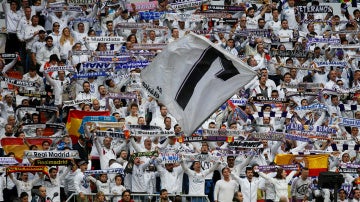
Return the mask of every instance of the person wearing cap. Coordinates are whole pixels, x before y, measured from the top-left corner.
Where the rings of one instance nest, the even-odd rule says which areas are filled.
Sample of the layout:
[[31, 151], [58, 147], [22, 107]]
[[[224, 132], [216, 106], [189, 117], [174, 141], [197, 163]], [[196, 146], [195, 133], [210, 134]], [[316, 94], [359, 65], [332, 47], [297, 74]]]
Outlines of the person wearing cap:
[[[87, 202], [88, 200], [87, 194], [91, 194], [90, 183], [90, 181], [84, 174], [85, 171], [90, 169], [91, 167], [91, 161], [87, 161], [81, 160], [78, 164], [79, 168], [80, 168], [74, 178], [75, 192], [77, 195], [77, 201], [80, 202]], [[90, 164], [87, 163], [90, 162]]]

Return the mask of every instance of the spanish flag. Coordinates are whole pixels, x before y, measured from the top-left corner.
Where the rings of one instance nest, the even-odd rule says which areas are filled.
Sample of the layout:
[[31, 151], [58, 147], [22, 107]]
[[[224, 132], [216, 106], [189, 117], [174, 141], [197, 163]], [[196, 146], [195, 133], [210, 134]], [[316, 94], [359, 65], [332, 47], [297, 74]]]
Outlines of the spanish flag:
[[204, 4], [201, 6], [201, 10], [204, 11], [208, 11], [209, 9], [208, 10], [208, 5]]
[[328, 171], [328, 154], [308, 155], [303, 155], [283, 154], [277, 154], [274, 161], [277, 165], [282, 165], [293, 164], [297, 163], [301, 165], [301, 167], [308, 167], [309, 169], [309, 176], [319, 176], [319, 173]]
[[67, 129], [69, 134], [72, 138], [73, 140], [78, 138], [80, 135], [80, 133], [78, 131], [81, 125], [83, 117], [88, 116], [109, 116], [111, 112], [107, 111], [84, 111], [76, 110], [72, 110], [70, 111], [69, 112], [68, 117], [66, 125], [66, 129]]
[[[24, 140], [21, 138], [14, 138], [11, 137], [7, 138], [2, 138], [1, 140], [1, 144], [6, 154], [8, 154], [12, 151], [15, 155], [16, 160], [21, 163], [23, 159], [24, 152], [25, 150], [29, 150], [29, 148], [25, 143], [24, 145]], [[26, 142], [27, 141], [29, 145], [36, 145], [40, 151], [41, 149], [42, 151], [42, 143], [45, 141], [49, 141], [51, 145], [52, 144], [52, 140], [47, 138], [26, 138]]]

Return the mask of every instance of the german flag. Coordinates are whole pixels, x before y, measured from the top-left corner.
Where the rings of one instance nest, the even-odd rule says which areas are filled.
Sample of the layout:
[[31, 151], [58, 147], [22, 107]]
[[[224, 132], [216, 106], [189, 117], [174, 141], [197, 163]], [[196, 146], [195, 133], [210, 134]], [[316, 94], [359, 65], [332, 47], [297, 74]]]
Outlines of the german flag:
[[[11, 138], [2, 138], [1, 140], [1, 144], [6, 154], [13, 152], [15, 155], [16, 160], [21, 163], [23, 159], [24, 151], [29, 150], [29, 148], [25, 143], [24, 145], [24, 140], [21, 138], [15, 138], [9, 137]], [[52, 144], [52, 140], [47, 138], [26, 138], [26, 142], [27, 141], [29, 145], [35, 145], [40, 149], [38, 150], [42, 150], [42, 143], [45, 141], [49, 141], [51, 145]]]
[[307, 155], [303, 155], [283, 154], [277, 154], [274, 161], [277, 165], [281, 165], [294, 164], [298, 163], [299, 164], [303, 167], [308, 167], [309, 169], [309, 176], [319, 176], [319, 173], [328, 171], [328, 154]]
[[111, 112], [107, 111], [85, 111], [75, 110], [71, 110], [69, 113], [66, 125], [66, 129], [68, 130], [69, 134], [72, 138], [73, 140], [78, 138], [80, 135], [80, 133], [78, 131], [81, 125], [83, 117], [88, 116], [109, 116]]

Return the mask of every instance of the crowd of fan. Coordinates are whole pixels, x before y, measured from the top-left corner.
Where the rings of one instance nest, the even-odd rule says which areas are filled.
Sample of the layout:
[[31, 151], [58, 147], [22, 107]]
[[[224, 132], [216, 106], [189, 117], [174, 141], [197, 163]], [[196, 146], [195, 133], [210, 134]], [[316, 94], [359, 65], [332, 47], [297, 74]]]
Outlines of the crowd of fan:
[[[8, 71], [16, 70], [21, 72], [23, 81], [36, 82], [37, 86], [8, 89], [8, 84], [2, 81], [1, 124], [2, 137], [43, 137], [43, 129], [23, 131], [22, 124], [39, 124], [39, 113], [18, 113], [18, 107], [37, 106], [56, 106], [59, 110], [46, 122], [65, 123], [68, 111], [73, 108], [85, 111], [110, 111], [117, 121], [133, 125], [148, 125], [161, 127], [163, 131], [173, 131], [175, 135], [164, 138], [133, 136], [127, 139], [96, 136], [94, 131], [87, 131], [73, 144], [67, 131], [60, 131], [55, 135], [62, 140], [50, 142], [44, 141], [41, 148], [29, 144], [29, 150], [78, 150], [80, 158], [67, 166], [51, 167], [48, 175], [25, 173], [2, 175], [0, 201], [45, 201], [49, 196], [54, 201], [63, 201], [75, 192], [78, 201], [88, 201], [87, 193], [97, 192], [95, 201], [130, 201], [130, 194], [149, 194], [160, 193], [160, 201], [170, 201], [168, 194], [187, 194], [194, 196], [189, 201], [204, 201], [200, 196], [207, 195], [211, 201], [223, 202], [232, 201], [257, 201], [259, 189], [264, 200], [271, 201], [286, 201], [290, 198], [296, 201], [331, 201], [334, 192], [339, 192], [337, 201], [360, 201], [360, 191], [357, 187], [357, 174], [344, 174], [345, 180], [344, 186], [351, 189], [330, 190], [317, 188], [317, 179], [308, 177], [309, 169], [302, 165], [301, 169], [288, 174], [282, 169], [266, 174], [258, 171], [257, 166], [270, 165], [277, 154], [303, 152], [307, 150], [322, 150], [329, 153], [329, 170], [334, 172], [341, 163], [355, 163], [359, 162], [358, 151], [352, 150], [334, 151], [331, 145], [335, 143], [358, 145], [358, 126], [347, 127], [334, 123], [332, 118], [341, 117], [360, 119], [360, 110], [353, 110], [360, 100], [358, 91], [360, 76], [358, 54], [360, 48], [346, 48], [347, 45], [356, 45], [359, 41], [360, 10], [355, 9], [353, 13], [348, 12], [347, 4], [331, 4], [340, 7], [341, 13], [301, 13], [296, 7], [300, 5], [323, 5], [317, 1], [307, 2], [291, 0], [266, 2], [259, 4], [252, 4], [241, 1], [225, 1], [223, 5], [236, 5], [244, 8], [245, 12], [232, 13], [232, 18], [238, 18], [237, 23], [228, 23], [219, 19], [191, 21], [185, 17], [175, 21], [164, 18], [148, 20], [147, 23], [168, 27], [168, 29], [122, 29], [117, 23], [143, 23], [136, 8], [129, 12], [122, 3], [114, 2], [106, 4], [82, 5], [82, 12], [63, 11], [57, 12], [47, 12], [50, 2], [22, 0], [18, 1], [2, 2], [6, 21], [6, 41], [5, 52], [19, 54], [14, 60], [1, 59], [2, 76], [7, 77]], [[245, 154], [229, 154], [220, 158], [216, 154], [229, 148], [227, 142], [178, 142], [176, 137], [191, 135], [182, 133], [181, 127], [163, 104], [150, 97], [141, 87], [140, 68], [117, 69], [112, 65], [105, 76], [76, 78], [74, 74], [100, 71], [82, 65], [95, 58], [94, 54], [108, 51], [114, 54], [131, 53], [135, 61], [151, 60], [153, 56], [138, 56], [132, 48], [135, 44], [149, 44], [172, 43], [192, 31], [202, 32], [214, 43], [247, 63], [251, 69], [258, 72], [260, 76], [244, 87], [231, 98], [235, 100], [246, 100], [245, 104], [233, 107], [227, 105], [216, 112], [203, 124], [202, 129], [221, 129], [239, 130], [244, 140], [261, 140], [261, 146]], [[309, 125], [314, 133], [317, 126], [328, 126], [337, 130], [327, 140], [314, 138], [308, 142], [286, 139], [279, 141], [253, 139], [251, 133], [290, 132], [290, 124]], [[148, 152], [156, 150], [163, 154], [178, 153], [179, 162], [168, 162], [157, 157], [135, 157], [129, 172], [124, 175], [102, 174], [92, 177], [83, 174], [88, 169], [126, 168], [131, 154], [138, 152]], [[94, 36], [113, 37], [123, 37], [127, 41], [123, 44], [89, 43], [85, 38]], [[200, 14], [198, 9], [177, 10], [168, 5], [167, 1], [159, 0], [159, 5], [154, 11], [184, 12], [188, 15]], [[133, 92], [138, 98], [133, 100], [117, 98], [107, 100], [108, 93]], [[324, 39], [331, 38], [340, 40], [343, 48], [334, 49], [324, 40], [314, 43], [307, 43], [313, 38]], [[301, 54], [290, 57], [271, 54], [275, 50], [293, 50], [310, 53], [305, 57]], [[272, 29], [272, 36], [259, 36], [248, 34], [253, 30]], [[305, 110], [301, 107], [315, 104], [325, 104], [327, 109]], [[47, 92], [42, 98], [23, 96], [23, 90], [30, 90], [32, 94]], [[47, 69], [55, 66], [71, 66], [73, 70], [61, 70], [48, 73]], [[201, 161], [187, 158], [190, 152], [208, 157]], [[71, 107], [64, 107], [63, 103], [70, 100], [85, 101]], [[134, 196], [137, 201], [154, 201], [156, 197]], [[321, 62], [344, 64], [340, 66], [317, 66]], [[248, 119], [239, 118], [236, 108], [241, 108]], [[92, 50], [92, 54], [74, 54], [82, 50]], [[154, 50], [139, 51], [157, 54], [162, 51]], [[22, 164], [30, 164], [34, 159], [24, 159]], [[181, 201], [187, 198], [173, 197], [172, 201]], [[258, 97], [276, 102], [260, 102]], [[278, 113], [287, 112], [285, 116], [271, 116]], [[73, 19], [95, 19], [82, 22]], [[2, 156], [14, 156], [11, 151]], [[326, 94], [321, 88], [330, 90]], [[288, 186], [292, 187], [288, 196]], [[114, 197], [104, 195], [114, 193]]]

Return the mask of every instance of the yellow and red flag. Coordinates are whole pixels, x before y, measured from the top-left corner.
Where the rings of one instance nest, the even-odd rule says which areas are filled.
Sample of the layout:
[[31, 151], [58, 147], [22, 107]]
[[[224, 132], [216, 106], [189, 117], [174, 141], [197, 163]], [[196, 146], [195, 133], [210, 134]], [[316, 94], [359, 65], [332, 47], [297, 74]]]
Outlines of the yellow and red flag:
[[[8, 138], [2, 138], [1, 140], [1, 144], [6, 154], [13, 152], [15, 155], [16, 160], [21, 163], [23, 159], [24, 153], [25, 150], [29, 150], [29, 148], [25, 143], [24, 145], [24, 140], [21, 138], [14, 138], [10, 137]], [[52, 141], [53, 140], [46, 138], [26, 138], [26, 142], [27, 141], [29, 145], [36, 145], [40, 151], [41, 149], [42, 151], [42, 144], [44, 141], [48, 141], [51, 145]]]
[[303, 155], [283, 154], [277, 154], [274, 161], [277, 165], [282, 165], [293, 164], [298, 163], [304, 167], [308, 167], [309, 169], [309, 176], [319, 176], [319, 173], [328, 171], [328, 154], [307, 155]]
[[80, 133], [78, 131], [81, 125], [83, 117], [88, 116], [109, 116], [111, 112], [107, 111], [84, 111], [76, 110], [72, 110], [70, 111], [69, 112], [68, 117], [66, 125], [66, 129], [67, 129], [69, 134], [72, 138], [72, 140], [76, 139], [75, 143], [76, 141], [77, 143], [77, 139], [80, 135]]

